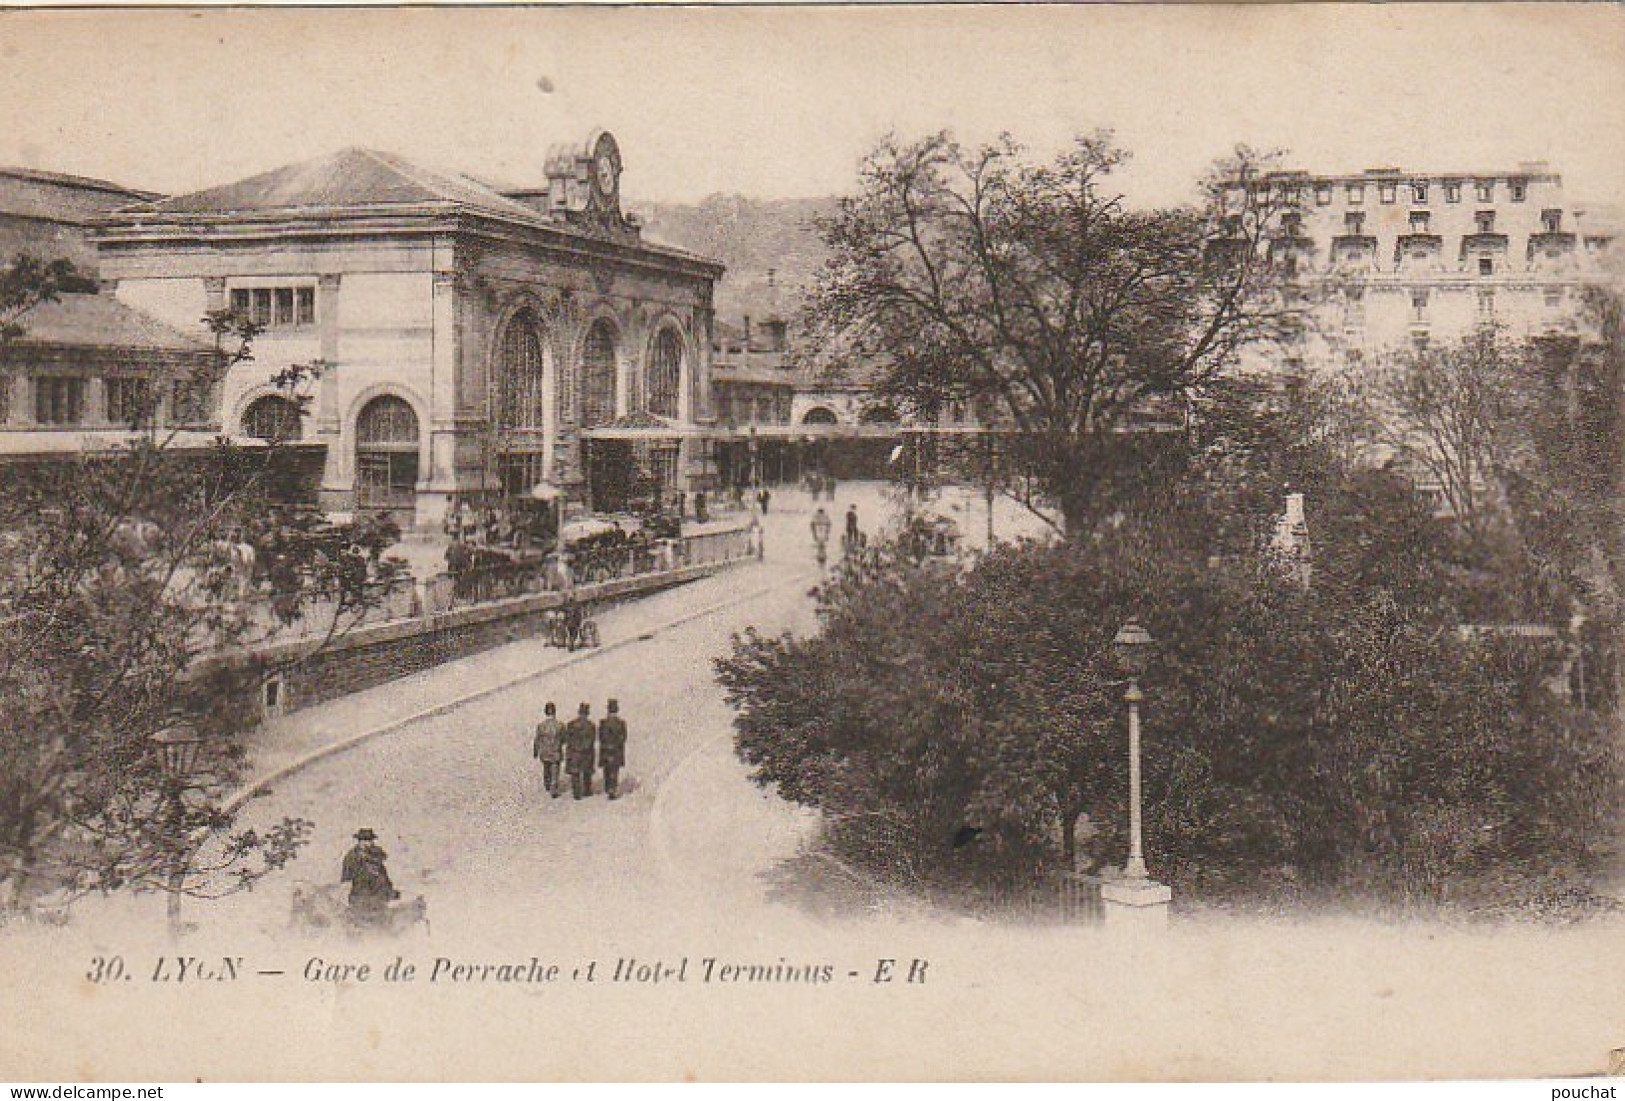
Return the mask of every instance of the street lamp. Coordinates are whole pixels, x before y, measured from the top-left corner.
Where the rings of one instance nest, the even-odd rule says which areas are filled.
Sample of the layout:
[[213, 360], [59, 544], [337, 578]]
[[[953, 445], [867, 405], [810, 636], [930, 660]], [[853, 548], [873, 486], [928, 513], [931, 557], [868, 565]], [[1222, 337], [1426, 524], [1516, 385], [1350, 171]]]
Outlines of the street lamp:
[[185, 810], [183, 794], [196, 765], [202, 740], [194, 725], [186, 718], [176, 718], [168, 725], [151, 736], [150, 740], [158, 757], [165, 781], [165, 794], [168, 805], [170, 841], [171, 845], [167, 908], [168, 921], [171, 934], [178, 936], [182, 929], [180, 917], [180, 899], [189, 860], [184, 835]]
[[1130, 843], [1128, 859], [1124, 869], [1124, 877], [1133, 880], [1147, 880], [1149, 876], [1143, 855], [1140, 733], [1139, 705], [1145, 697], [1138, 682], [1147, 670], [1155, 641], [1148, 631], [1136, 621], [1130, 620], [1119, 629], [1112, 642], [1120, 665], [1129, 679], [1124, 698], [1128, 708], [1130, 795]]

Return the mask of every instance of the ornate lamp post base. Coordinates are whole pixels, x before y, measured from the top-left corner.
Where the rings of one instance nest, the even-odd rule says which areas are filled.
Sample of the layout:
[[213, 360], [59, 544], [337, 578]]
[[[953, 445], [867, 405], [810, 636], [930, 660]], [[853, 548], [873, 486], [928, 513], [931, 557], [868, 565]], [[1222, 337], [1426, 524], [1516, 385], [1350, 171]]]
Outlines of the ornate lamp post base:
[[1161, 928], [1167, 925], [1172, 893], [1171, 887], [1147, 878], [1118, 878], [1102, 884], [1101, 891], [1105, 924], [1112, 928]]

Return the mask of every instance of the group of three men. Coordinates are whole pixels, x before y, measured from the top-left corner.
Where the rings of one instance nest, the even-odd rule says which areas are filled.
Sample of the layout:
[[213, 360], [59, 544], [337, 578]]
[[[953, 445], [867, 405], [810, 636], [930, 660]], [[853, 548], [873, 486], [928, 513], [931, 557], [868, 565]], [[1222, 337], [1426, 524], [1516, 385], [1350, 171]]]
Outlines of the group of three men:
[[620, 715], [618, 701], [610, 698], [605, 719], [595, 725], [590, 718], [590, 704], [580, 703], [577, 717], [566, 724], [559, 723], [556, 706], [551, 700], [545, 704], [545, 718], [537, 725], [533, 746], [533, 757], [542, 763], [544, 784], [552, 798], [560, 797], [559, 770], [562, 763], [568, 773], [573, 797], [579, 799], [593, 795], [593, 775], [599, 766], [604, 771], [604, 788], [610, 800], [619, 798], [619, 775], [625, 763], [627, 727]]

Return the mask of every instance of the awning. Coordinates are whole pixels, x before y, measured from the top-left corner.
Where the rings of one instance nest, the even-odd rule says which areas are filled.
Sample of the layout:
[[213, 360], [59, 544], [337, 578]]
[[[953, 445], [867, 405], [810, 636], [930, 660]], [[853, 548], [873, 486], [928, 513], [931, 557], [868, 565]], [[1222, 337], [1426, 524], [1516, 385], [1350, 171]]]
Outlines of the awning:
[[585, 429], [581, 435], [588, 439], [617, 440], [671, 440], [689, 437], [702, 437], [710, 434], [709, 430], [700, 425], [682, 422], [648, 413], [635, 413], [620, 417], [608, 424]]

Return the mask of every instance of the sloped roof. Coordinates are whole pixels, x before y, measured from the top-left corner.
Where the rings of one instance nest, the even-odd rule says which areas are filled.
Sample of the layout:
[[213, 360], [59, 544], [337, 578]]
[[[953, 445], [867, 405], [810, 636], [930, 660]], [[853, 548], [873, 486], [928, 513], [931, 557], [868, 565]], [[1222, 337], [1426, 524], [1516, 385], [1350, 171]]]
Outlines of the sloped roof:
[[18, 321], [25, 331], [16, 343], [56, 344], [155, 351], [202, 352], [210, 350], [209, 345], [123, 303], [108, 294], [65, 294], [55, 301], [42, 303], [21, 316]]
[[154, 205], [159, 213], [228, 214], [308, 208], [334, 208], [449, 203], [532, 223], [544, 221], [537, 212], [468, 177], [429, 169], [390, 153], [362, 148], [348, 148], [327, 156], [282, 167], [229, 184], [176, 197]]
[[128, 205], [163, 198], [158, 194], [125, 187], [102, 180], [16, 167], [0, 167], [0, 214], [87, 226], [96, 216]]

